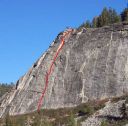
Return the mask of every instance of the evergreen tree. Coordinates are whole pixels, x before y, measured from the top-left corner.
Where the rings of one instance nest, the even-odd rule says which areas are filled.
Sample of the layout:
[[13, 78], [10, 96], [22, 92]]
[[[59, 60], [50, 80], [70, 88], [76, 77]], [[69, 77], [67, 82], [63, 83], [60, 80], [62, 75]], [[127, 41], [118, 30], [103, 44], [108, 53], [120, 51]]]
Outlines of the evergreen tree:
[[105, 25], [108, 25], [110, 21], [109, 20], [109, 12], [107, 8], [104, 8], [99, 18], [99, 26], [101, 26], [101, 27]]
[[120, 22], [120, 17], [114, 9], [110, 8], [109, 11], [109, 23], [111, 24], [115, 23]]
[[100, 15], [97, 20], [97, 27], [102, 27], [103, 26], [101, 20], [102, 20]]
[[116, 9], [109, 8], [108, 10], [105, 6], [105, 9], [104, 7], [101, 13], [98, 17], [94, 17], [92, 21], [91, 20], [91, 24], [88, 20], [86, 22], [82, 24], [79, 28], [80, 29], [83, 27], [88, 28], [92, 27], [95, 28], [100, 27], [111, 24], [116, 23], [123, 21], [128, 21], [128, 8], [124, 9], [124, 10], [121, 14], [121, 16], [119, 15], [118, 14], [115, 10]]
[[87, 20], [84, 25], [86, 29], [87, 28], [90, 28], [91, 26], [91, 25], [90, 21]]
[[100, 27], [111, 24], [115, 23], [120, 22], [120, 17], [114, 9], [110, 8], [109, 10], [106, 8], [104, 8], [100, 16], [98, 17], [93, 18], [92, 25], [95, 29], [95, 27]]
[[128, 8], [125, 8], [123, 12], [121, 14], [121, 20], [124, 21], [128, 21]]
[[92, 27], [94, 28], [98, 27], [98, 17], [94, 17], [92, 21]]

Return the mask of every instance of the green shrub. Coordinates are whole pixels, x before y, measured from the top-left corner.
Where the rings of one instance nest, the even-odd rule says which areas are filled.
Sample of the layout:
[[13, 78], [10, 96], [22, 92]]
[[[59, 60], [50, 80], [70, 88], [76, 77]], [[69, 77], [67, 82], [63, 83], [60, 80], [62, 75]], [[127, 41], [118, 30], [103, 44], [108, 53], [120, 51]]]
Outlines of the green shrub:
[[8, 113], [5, 119], [5, 126], [13, 126], [12, 121], [11, 123], [11, 119]]
[[103, 120], [101, 123], [101, 126], [108, 126], [108, 124], [107, 120]]
[[67, 126], [76, 126], [76, 122], [74, 118], [74, 114], [73, 116], [72, 112], [69, 118], [69, 125]]

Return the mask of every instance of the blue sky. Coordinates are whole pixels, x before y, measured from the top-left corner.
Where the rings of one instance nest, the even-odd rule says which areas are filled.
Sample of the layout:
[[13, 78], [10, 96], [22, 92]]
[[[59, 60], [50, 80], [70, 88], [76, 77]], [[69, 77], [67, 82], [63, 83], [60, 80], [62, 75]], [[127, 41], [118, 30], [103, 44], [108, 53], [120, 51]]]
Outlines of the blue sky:
[[94, 16], [99, 15], [104, 6], [111, 7], [117, 10], [119, 14], [126, 6], [127, 0], [0, 0], [0, 82], [5, 82], [9, 83], [12, 82], [16, 82], [21, 76], [25, 74], [32, 65], [41, 55], [48, 48], [50, 44], [55, 38], [58, 33], [63, 30], [68, 26], [77, 27], [87, 19], [91, 20]]

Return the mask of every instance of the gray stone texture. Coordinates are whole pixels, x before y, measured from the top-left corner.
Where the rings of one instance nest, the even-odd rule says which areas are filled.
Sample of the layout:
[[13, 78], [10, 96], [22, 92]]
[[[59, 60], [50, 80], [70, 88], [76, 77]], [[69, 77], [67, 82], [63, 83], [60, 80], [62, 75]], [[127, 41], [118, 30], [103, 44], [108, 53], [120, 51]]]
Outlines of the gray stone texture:
[[[111, 97], [120, 96], [128, 92], [128, 24], [116, 24], [111, 26], [107, 26], [102, 28], [88, 29], [84, 29], [79, 30], [75, 29], [73, 33], [66, 39], [65, 44], [60, 53], [54, 65], [54, 69], [49, 79], [49, 83], [47, 91], [43, 100], [42, 108], [52, 108], [56, 109], [56, 108], [76, 106], [77, 105], [88, 101], [88, 100], [109, 98]], [[37, 110], [37, 104], [40, 97], [45, 84], [45, 77], [46, 73], [49, 68], [60, 42], [59, 38], [60, 34], [51, 45], [49, 48], [38, 60], [23, 77], [21, 77], [17, 83], [16, 89], [9, 94], [1, 101], [0, 108], [0, 117], [4, 116], [8, 111], [12, 115], [28, 113]]]

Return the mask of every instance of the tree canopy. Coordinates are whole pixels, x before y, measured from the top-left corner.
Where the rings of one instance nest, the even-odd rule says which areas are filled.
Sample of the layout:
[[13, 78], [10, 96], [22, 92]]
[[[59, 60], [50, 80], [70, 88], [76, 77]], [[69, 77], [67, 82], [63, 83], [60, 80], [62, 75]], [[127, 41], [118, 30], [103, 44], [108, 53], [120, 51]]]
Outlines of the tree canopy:
[[99, 16], [95, 16], [92, 20], [93, 21], [90, 21], [88, 20], [83, 23], [80, 27], [91, 28], [89, 27], [95, 28], [104, 26], [116, 23], [123, 21], [128, 21], [128, 8], [125, 8], [122, 12], [121, 14], [118, 14], [115, 9], [109, 8], [109, 9], [105, 7], [105, 9], [104, 7], [100, 15]]

